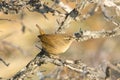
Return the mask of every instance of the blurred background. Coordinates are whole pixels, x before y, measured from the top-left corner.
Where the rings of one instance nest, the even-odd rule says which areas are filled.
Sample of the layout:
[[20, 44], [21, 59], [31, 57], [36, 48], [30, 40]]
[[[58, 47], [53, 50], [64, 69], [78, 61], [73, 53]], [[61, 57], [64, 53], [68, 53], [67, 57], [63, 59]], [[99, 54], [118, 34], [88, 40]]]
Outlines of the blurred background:
[[[55, 33], [58, 27], [57, 28], [58, 25], [56, 21], [57, 17], [52, 15], [51, 13], [45, 14], [46, 15], [48, 19], [44, 19], [46, 18], [41, 14], [37, 12], [31, 12], [26, 9], [24, 9], [23, 15], [24, 13], [24, 17], [21, 21], [21, 15], [19, 14], [7, 14], [7, 15], [1, 12], [0, 15], [0, 58], [4, 59], [6, 62], [10, 64], [8, 67], [6, 66], [1, 62], [0, 63], [0, 77], [7, 78], [9, 78], [24, 67], [25, 67], [27, 63], [35, 57], [40, 50], [34, 45], [40, 46], [40, 43], [38, 38], [39, 32], [35, 25], [38, 24], [45, 32], [49, 34], [51, 33]], [[80, 59], [85, 63], [90, 66], [94, 67], [98, 67], [104, 60], [111, 61], [118, 61], [116, 60], [120, 59], [120, 38], [118, 35], [117, 37], [105, 38], [96, 39], [92, 39], [87, 41], [80, 42], [74, 41], [71, 45], [69, 49], [63, 54], [60, 54], [60, 58], [73, 60]], [[85, 30], [98, 31], [103, 29], [108, 30], [110, 30], [116, 27], [113, 23], [110, 22], [105, 20], [104, 15], [103, 17], [102, 13], [100, 9], [92, 16], [91, 16], [85, 20], [81, 21], [77, 21], [73, 20], [69, 25], [69, 29], [68, 27], [65, 31], [67, 33], [73, 33], [78, 32], [80, 28], [83, 30]], [[39, 68], [42, 72], [43, 71], [45, 70], [44, 74], [47, 74], [51, 72], [53, 68], [56, 68], [56, 66], [52, 64], [48, 63], [48, 64], [43, 65]], [[62, 0], [63, 2], [71, 7], [75, 7], [74, 2], [66, 2], [66, 0]], [[86, 7], [83, 12], [87, 12], [91, 5], [90, 5]], [[35, 77], [32, 78], [37, 80], [37, 77], [33, 76]], [[111, 9], [111, 13], [113, 14], [112, 11]], [[25, 25], [21, 25], [21, 23], [23, 24]]]

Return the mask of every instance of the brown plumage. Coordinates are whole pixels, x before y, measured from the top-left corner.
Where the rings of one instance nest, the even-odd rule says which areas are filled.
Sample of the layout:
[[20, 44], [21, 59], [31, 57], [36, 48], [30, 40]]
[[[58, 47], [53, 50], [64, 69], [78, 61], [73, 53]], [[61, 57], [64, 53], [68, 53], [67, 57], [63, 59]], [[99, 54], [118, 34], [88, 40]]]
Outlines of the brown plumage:
[[[43, 51], [44, 49], [47, 53], [52, 54], [57, 54], [64, 53], [69, 47], [73, 41], [75, 39], [71, 36], [73, 35], [67, 34], [45, 34], [45, 32], [41, 29], [40, 29], [41, 28], [37, 26], [39, 25], [36, 26], [38, 27], [40, 31], [40, 34], [38, 37], [40, 38], [42, 45]], [[42, 30], [42, 33], [41, 31]]]

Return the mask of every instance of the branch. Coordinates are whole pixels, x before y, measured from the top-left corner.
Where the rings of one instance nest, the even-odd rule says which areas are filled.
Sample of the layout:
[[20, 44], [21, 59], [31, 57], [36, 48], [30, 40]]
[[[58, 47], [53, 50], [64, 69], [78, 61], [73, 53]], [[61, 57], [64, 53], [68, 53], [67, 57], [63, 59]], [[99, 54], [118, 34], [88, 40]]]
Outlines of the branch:
[[81, 73], [83, 73], [89, 76], [88, 74], [96, 75], [91, 78], [95, 78], [98, 77], [98, 71], [95, 70], [91, 68], [86, 66], [85, 64], [80, 61], [69, 61], [65, 60], [67, 61], [63, 61], [60, 59], [50, 58], [49, 56], [45, 55], [45, 51], [42, 50], [34, 59], [29, 62], [25, 68], [24, 68], [11, 78], [8, 80], [22, 80], [28, 77], [30, 74], [35, 73], [35, 71], [34, 73], [35, 69], [43, 64], [50, 62], [58, 66], [65, 66], [74, 71]]
[[60, 0], [59, 1], [58, 5], [64, 10], [68, 13], [69, 13], [73, 10], [72, 9], [70, 6], [66, 5]]
[[6, 63], [1, 57], [0, 60], [5, 66], [9, 66], [9, 63]]
[[[58, 66], [65, 66], [71, 70], [76, 72], [80, 74], [83, 74], [87, 77], [85, 78], [89, 78], [91, 80], [98, 80], [105, 79], [107, 77], [106, 74], [107, 73], [109, 72], [103, 71], [101, 70], [103, 69], [96, 69], [89, 67], [81, 61], [79, 60], [73, 60], [75, 61], [69, 60], [64, 60], [64, 61], [61, 59], [52, 58], [45, 54], [48, 54], [43, 50], [39, 53], [38, 54], [38, 55], [26, 65], [26, 67], [21, 70], [15, 75], [11, 78], [7, 80], [23, 80], [28, 77], [30, 76], [28, 75], [35, 73], [35, 69], [43, 64], [47, 63], [49, 62], [54, 64]], [[109, 66], [107, 66], [106, 69], [107, 71], [107, 67], [111, 67]], [[115, 69], [116, 71], [116, 68]]]
[[84, 31], [80, 30], [80, 32], [74, 34], [76, 39], [76, 40], [81, 41], [85, 41], [91, 39], [101, 38], [110, 37], [119, 36], [120, 34], [120, 26], [118, 27], [117, 27], [112, 30], [104, 31], [106, 30], [96, 31]]

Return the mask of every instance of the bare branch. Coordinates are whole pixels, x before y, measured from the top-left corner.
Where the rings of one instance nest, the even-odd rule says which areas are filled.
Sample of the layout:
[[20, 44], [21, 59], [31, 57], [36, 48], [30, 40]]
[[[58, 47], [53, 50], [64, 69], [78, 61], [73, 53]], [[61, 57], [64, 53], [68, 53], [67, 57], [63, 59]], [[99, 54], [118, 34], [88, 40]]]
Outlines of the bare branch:
[[120, 34], [120, 27], [116, 27], [115, 29], [106, 31], [105, 30], [97, 31], [80, 31], [79, 33], [75, 33], [75, 36], [76, 40], [85, 41], [86, 40], [98, 38], [110, 37], [119, 36]]
[[[87, 77], [85, 78], [89, 78], [91, 80], [96, 79], [94, 80], [98, 80], [105, 79], [106, 75], [106, 72], [99, 70], [101, 69], [96, 69], [89, 67], [85, 64], [79, 60], [74, 60], [76, 61], [70, 60], [66, 60], [64, 61], [60, 59], [52, 58], [46, 55], [47, 53], [43, 50], [39, 53], [38, 54], [38, 55], [26, 65], [26, 67], [24, 68], [11, 78], [8, 80], [22, 80], [28, 77], [30, 76], [28, 75], [35, 73], [35, 69], [43, 64], [50, 62], [58, 66], [65, 66], [71, 70], [72, 70], [81, 74], [83, 74]], [[116, 69], [115, 67], [114, 69]]]
[[5, 66], [9, 66], [9, 63], [6, 63], [1, 57], [0, 60]]

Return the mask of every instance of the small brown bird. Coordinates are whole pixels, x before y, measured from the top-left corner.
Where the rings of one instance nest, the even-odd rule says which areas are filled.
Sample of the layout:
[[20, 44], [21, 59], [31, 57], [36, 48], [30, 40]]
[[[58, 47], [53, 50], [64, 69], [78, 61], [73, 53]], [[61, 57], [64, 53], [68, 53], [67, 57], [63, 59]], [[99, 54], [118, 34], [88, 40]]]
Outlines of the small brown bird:
[[74, 40], [73, 36], [70, 34], [46, 34], [37, 24], [36, 26], [38, 27], [40, 34], [38, 37], [40, 38], [42, 45], [43, 50], [45, 50], [48, 54], [52, 54], [56, 55], [62, 53], [63, 53], [69, 48], [71, 44]]

